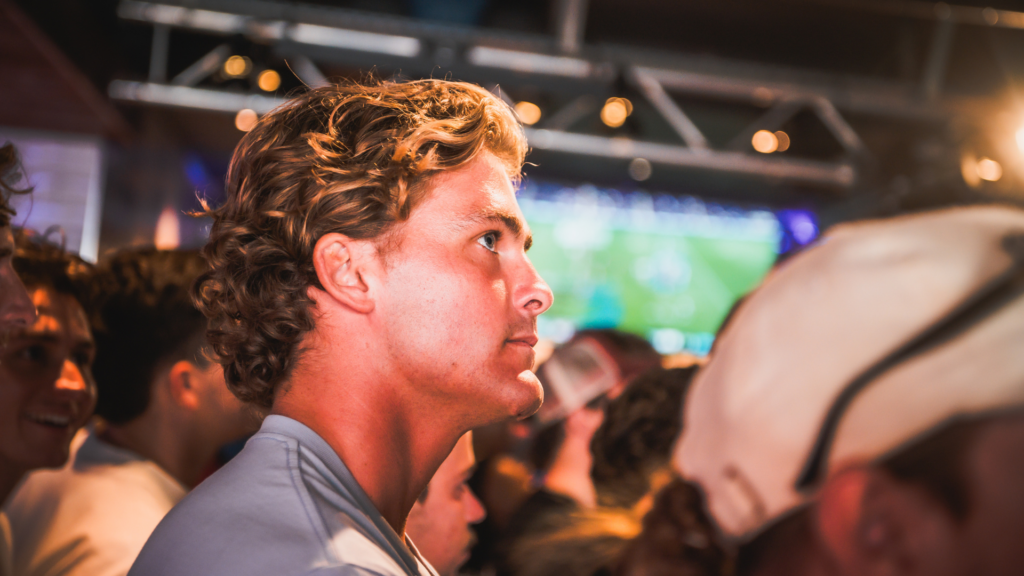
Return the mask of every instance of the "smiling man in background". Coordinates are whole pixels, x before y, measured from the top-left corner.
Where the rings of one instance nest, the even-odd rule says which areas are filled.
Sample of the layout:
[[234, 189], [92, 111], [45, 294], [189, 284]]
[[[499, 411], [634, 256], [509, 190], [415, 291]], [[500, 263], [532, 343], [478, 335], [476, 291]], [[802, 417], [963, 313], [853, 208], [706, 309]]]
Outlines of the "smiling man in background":
[[136, 575], [435, 574], [405, 534], [408, 514], [440, 465], [467, 431], [492, 422], [532, 414], [542, 402], [541, 386], [532, 371], [537, 317], [551, 305], [552, 294], [526, 257], [531, 238], [513, 191], [526, 153], [525, 136], [509, 106], [477, 85], [426, 79], [407, 83], [369, 81], [313, 89], [263, 118], [240, 142], [229, 169], [226, 204], [211, 211], [214, 222], [204, 253], [211, 265], [193, 290], [210, 323], [208, 335], [234, 394], [271, 414], [239, 455], [182, 501], [155, 531], [132, 569]]
[[72, 438], [92, 414], [96, 399], [96, 391], [91, 372], [95, 349], [94, 338], [82, 302], [86, 302], [85, 286], [91, 275], [91, 266], [54, 245], [19, 231], [13, 262], [14, 268], [27, 288], [38, 315], [30, 325], [14, 330], [0, 356], [0, 500], [5, 500], [24, 475], [33, 469], [60, 467], [68, 460]]
[[[13, 267], [14, 241], [11, 218], [16, 214], [10, 204], [10, 196], [14, 194], [22, 194], [29, 191], [20, 186], [23, 177], [16, 148], [13, 144], [7, 143], [0, 147], [0, 346], [6, 346], [9, 332], [15, 328], [25, 326], [35, 318], [35, 309], [25, 287]], [[0, 489], [0, 576], [7, 576], [12, 573], [10, 531], [6, 516], [1, 510], [11, 488]], [[0, 443], [5, 440], [0, 436]]]
[[124, 576], [158, 522], [199, 480], [221, 446], [254, 430], [256, 421], [227, 390], [220, 366], [205, 358], [205, 318], [195, 309], [187, 290], [206, 265], [197, 252], [131, 249], [114, 254], [101, 265], [95, 282], [103, 291], [95, 333], [98, 349], [94, 368], [99, 395], [96, 411], [105, 424], [89, 432], [67, 467], [32, 473], [12, 496], [7, 509], [14, 540], [14, 567], [18, 576]]

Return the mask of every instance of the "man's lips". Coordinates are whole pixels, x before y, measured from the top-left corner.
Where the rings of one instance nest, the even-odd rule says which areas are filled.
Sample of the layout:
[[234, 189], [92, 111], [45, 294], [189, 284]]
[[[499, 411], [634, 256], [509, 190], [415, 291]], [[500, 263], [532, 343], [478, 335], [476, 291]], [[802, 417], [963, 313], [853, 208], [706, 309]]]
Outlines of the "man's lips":
[[532, 348], [532, 347], [536, 345], [539, 340], [536, 334], [526, 334], [514, 336], [506, 340], [507, 343], [520, 344], [526, 345]]
[[68, 428], [75, 420], [71, 415], [56, 413], [40, 412], [31, 412], [24, 414], [25, 418], [35, 423], [55, 428], [64, 429]]

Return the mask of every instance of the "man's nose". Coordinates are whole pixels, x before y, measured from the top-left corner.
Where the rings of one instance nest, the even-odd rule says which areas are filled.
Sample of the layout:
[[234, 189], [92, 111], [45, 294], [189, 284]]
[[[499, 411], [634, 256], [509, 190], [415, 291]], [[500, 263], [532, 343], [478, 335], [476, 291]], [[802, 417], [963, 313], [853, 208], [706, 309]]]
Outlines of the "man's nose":
[[88, 388], [85, 378], [78, 366], [73, 362], [69, 360], [65, 360], [60, 374], [54, 386], [58, 390], [72, 392], [79, 392], [86, 391]]
[[526, 260], [521, 281], [517, 287], [516, 302], [517, 307], [524, 309], [530, 316], [538, 316], [550, 308], [554, 299], [551, 289], [528, 260]]

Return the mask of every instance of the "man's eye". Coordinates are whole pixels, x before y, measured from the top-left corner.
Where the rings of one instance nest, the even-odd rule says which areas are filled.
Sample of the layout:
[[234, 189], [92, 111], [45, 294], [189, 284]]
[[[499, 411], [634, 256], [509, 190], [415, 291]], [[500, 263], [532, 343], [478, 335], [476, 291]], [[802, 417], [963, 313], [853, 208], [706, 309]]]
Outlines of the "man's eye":
[[456, 500], [460, 500], [468, 489], [467, 483], [463, 482], [456, 486], [456, 487], [453, 491], [453, 498]]
[[92, 361], [92, 355], [88, 352], [78, 352], [72, 355], [72, 360], [79, 368], [91, 367]]
[[481, 245], [487, 249], [492, 252], [496, 251], [496, 246], [498, 239], [497, 233], [493, 232], [488, 232], [481, 237], [478, 241]]
[[25, 347], [18, 351], [17, 355], [20, 359], [33, 362], [41, 363], [45, 363], [47, 359], [47, 352], [44, 346], [40, 345], [31, 345]]

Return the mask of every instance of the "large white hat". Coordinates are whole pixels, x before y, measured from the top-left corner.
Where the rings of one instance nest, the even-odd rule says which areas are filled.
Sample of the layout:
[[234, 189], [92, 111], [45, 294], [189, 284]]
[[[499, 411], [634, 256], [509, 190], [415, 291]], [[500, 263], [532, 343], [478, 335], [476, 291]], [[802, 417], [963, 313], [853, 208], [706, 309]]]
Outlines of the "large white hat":
[[1024, 405], [1024, 220], [1024, 211], [1002, 207], [973, 207], [836, 227], [817, 245], [781, 266], [744, 302], [717, 341], [709, 364], [698, 373], [685, 404], [684, 432], [675, 449], [674, 463], [682, 475], [702, 487], [711, 516], [725, 536], [739, 543], [751, 539], [770, 524], [811, 500], [821, 479], [847, 465], [875, 460], [955, 419]]

